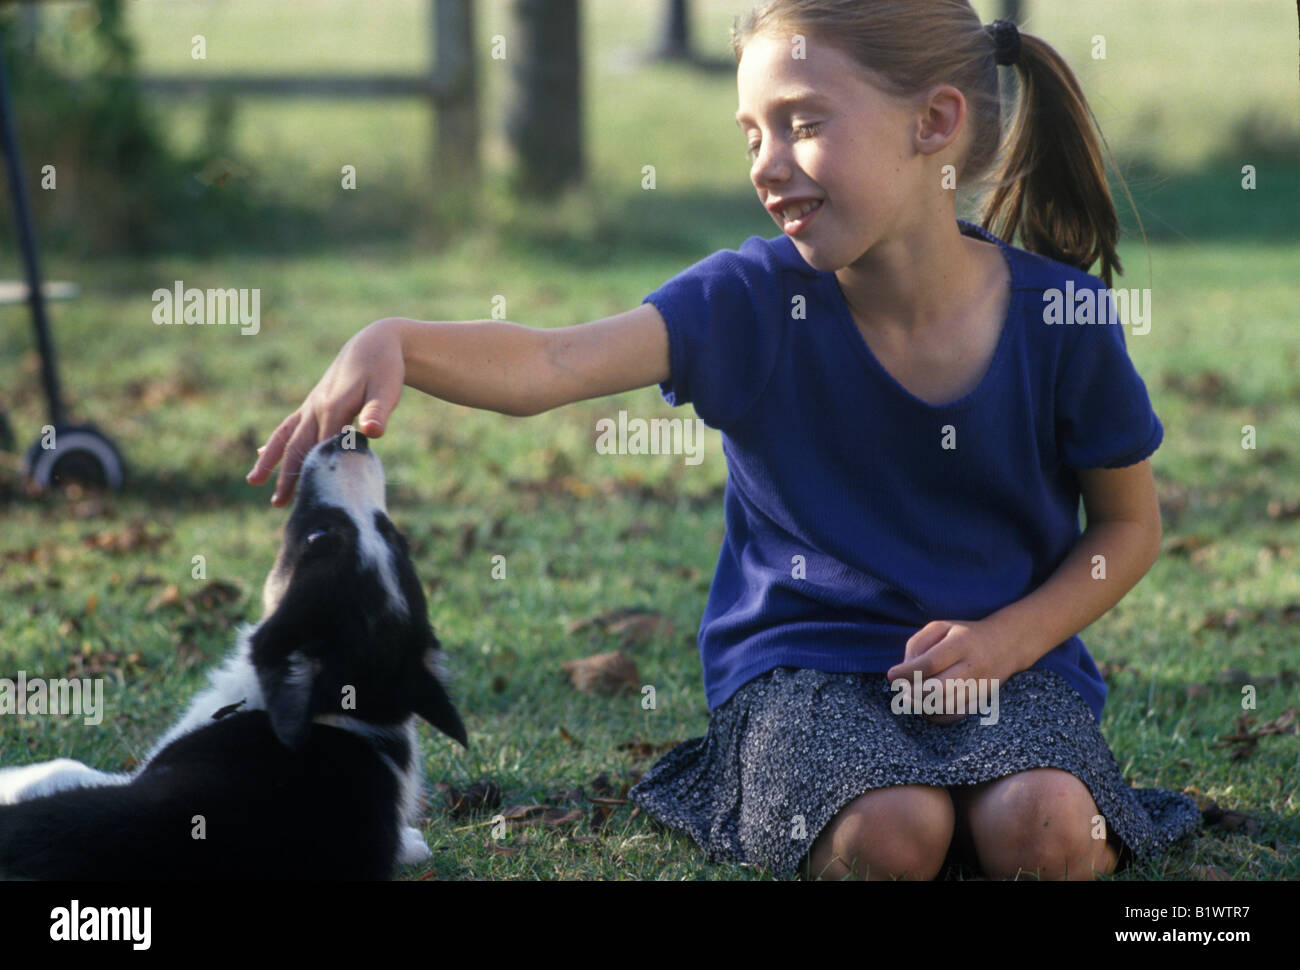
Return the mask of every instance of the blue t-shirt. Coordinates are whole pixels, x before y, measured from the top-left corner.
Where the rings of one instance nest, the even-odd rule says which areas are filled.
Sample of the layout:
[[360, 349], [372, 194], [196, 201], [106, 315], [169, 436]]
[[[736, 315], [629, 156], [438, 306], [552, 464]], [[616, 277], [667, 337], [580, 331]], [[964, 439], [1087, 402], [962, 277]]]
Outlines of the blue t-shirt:
[[[973, 224], [958, 220], [962, 232], [998, 244], [1009, 265], [1012, 294], [996, 351], [978, 387], [956, 401], [934, 407], [909, 393], [876, 360], [856, 327], [834, 274], [811, 269], [788, 237], [748, 238], [739, 249], [711, 254], [646, 297], [667, 321], [671, 377], [658, 386], [668, 404], [691, 403], [704, 423], [721, 431], [728, 472], [724, 500], [725, 536], [698, 635], [708, 706], [713, 711], [749, 680], [780, 665], [834, 672], [882, 673], [903, 659], [906, 641], [932, 619], [979, 620], [1030, 593], [1049, 578], [1080, 537], [1080, 488], [1074, 469], [1131, 466], [1152, 454], [1164, 432], [1129, 356], [1122, 324], [1046, 323], [1044, 290], [1097, 293], [1104, 284], [1085, 272], [1008, 245]], [[1078, 691], [1099, 722], [1107, 688], [1079, 636], [1071, 636], [1032, 666], [1058, 672]]]

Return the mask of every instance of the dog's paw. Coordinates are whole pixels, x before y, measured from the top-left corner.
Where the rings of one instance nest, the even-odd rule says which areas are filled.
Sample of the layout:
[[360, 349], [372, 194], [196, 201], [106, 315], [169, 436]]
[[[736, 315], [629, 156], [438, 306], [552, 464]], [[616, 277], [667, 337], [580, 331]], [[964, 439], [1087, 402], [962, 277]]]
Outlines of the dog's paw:
[[430, 858], [432, 854], [419, 830], [413, 827], [408, 826], [401, 829], [398, 857], [397, 861], [399, 865], [410, 865], [422, 862]]

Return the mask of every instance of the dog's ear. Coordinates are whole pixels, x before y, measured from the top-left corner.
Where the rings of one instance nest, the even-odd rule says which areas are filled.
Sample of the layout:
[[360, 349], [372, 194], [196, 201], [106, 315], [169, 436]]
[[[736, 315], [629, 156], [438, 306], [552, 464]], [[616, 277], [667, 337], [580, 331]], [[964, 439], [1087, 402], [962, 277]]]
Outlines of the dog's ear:
[[291, 751], [298, 751], [309, 738], [312, 719], [311, 701], [319, 664], [300, 651], [294, 651], [281, 663], [267, 669], [259, 669], [258, 673], [267, 710], [274, 733], [281, 743]]
[[310, 655], [319, 652], [318, 645], [310, 642], [294, 642], [288, 635], [288, 623], [278, 614], [261, 625], [253, 634], [251, 644], [253, 665], [262, 691], [266, 709], [275, 735], [283, 745], [293, 751], [300, 749], [310, 734], [312, 697], [320, 665]]
[[467, 732], [459, 715], [438, 678], [428, 668], [422, 668], [411, 685], [410, 705], [413, 711], [433, 726], [467, 748]]

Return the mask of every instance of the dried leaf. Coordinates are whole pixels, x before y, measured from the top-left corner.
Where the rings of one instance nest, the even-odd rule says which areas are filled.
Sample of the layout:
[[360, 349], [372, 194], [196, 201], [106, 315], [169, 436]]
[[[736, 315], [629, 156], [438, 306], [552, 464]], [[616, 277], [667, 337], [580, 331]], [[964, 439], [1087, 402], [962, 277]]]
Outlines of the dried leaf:
[[1247, 670], [1239, 668], [1229, 668], [1219, 673], [1216, 678], [1219, 682], [1231, 684], [1235, 686], [1242, 686], [1256, 681]]
[[579, 821], [586, 815], [582, 808], [573, 808], [566, 810], [557, 808], [548, 810], [544, 817], [544, 821], [547, 826], [555, 827]]
[[1213, 544], [1214, 540], [1210, 537], [1198, 534], [1177, 535], [1165, 544], [1165, 553], [1172, 555], [1186, 555]]
[[1266, 509], [1267, 513], [1271, 518], [1281, 520], [1291, 519], [1300, 516], [1300, 499], [1289, 499], [1285, 500], [1273, 499], [1268, 502]]
[[163, 607], [181, 604], [181, 598], [178, 585], [170, 584], [152, 598], [146, 607], [146, 613], [152, 613]]
[[613, 806], [597, 804], [593, 806], [590, 824], [592, 831], [600, 831], [607, 825], [615, 810]]
[[514, 805], [506, 808], [499, 813], [507, 823], [517, 823], [539, 818], [552, 806], [544, 805]]
[[620, 619], [610, 625], [609, 630], [622, 638], [621, 645], [626, 648], [633, 648], [654, 641], [670, 640], [675, 632], [673, 624], [665, 617], [660, 614], [651, 612], [639, 612]]
[[574, 687], [580, 692], [591, 694], [599, 693], [612, 694], [622, 691], [638, 692], [641, 682], [635, 663], [619, 651], [564, 662], [561, 667], [570, 677]]
[[629, 753], [634, 759], [639, 760], [651, 758], [675, 747], [682, 742], [678, 740], [663, 742], [657, 744], [638, 739], [619, 744], [617, 750]]
[[1230, 607], [1223, 611], [1211, 611], [1206, 613], [1196, 629], [1220, 629], [1230, 632], [1236, 630], [1246, 618], [1245, 612], [1235, 607]]
[[83, 542], [88, 548], [96, 549], [112, 554], [120, 554], [142, 549], [151, 550], [160, 546], [171, 537], [171, 533], [165, 531], [155, 534], [149, 533], [144, 522], [138, 519], [133, 521], [122, 531], [107, 530], [83, 536]]
[[447, 804], [453, 818], [459, 821], [474, 814], [497, 809], [501, 802], [501, 794], [497, 785], [485, 778], [473, 784], [462, 793], [449, 784], [440, 782], [434, 785], [435, 789], [443, 793]]
[[622, 530], [619, 534], [619, 539], [635, 539], [651, 533], [653, 531], [650, 525], [642, 520], [635, 520]]

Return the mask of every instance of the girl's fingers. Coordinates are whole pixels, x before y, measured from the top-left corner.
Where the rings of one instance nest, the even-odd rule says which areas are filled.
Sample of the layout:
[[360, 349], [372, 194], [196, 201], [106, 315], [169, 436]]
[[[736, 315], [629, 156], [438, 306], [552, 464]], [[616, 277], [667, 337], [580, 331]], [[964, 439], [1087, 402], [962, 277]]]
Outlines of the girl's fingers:
[[283, 453], [284, 443], [292, 434], [301, 420], [301, 414], [296, 412], [278, 426], [267, 441], [258, 451], [259, 457], [245, 479], [252, 485], [262, 485], [270, 472], [279, 461]]
[[922, 628], [907, 641], [905, 652], [905, 660], [910, 660], [926, 652], [945, 637], [953, 625], [947, 621], [932, 621]]
[[287, 505], [293, 495], [301, 466], [308, 453], [317, 442], [317, 434], [318, 425], [314, 417], [303, 420], [287, 443], [285, 449], [285, 459], [281, 467], [275, 490], [271, 500], [273, 505], [278, 507]]
[[932, 678], [946, 671], [961, 659], [959, 647], [950, 642], [936, 644], [906, 659], [889, 670], [886, 674], [891, 680], [901, 678], [912, 680], [913, 671], [920, 670], [923, 680]]
[[384, 433], [388, 418], [397, 405], [403, 388], [401, 379], [377, 384], [373, 383], [366, 388], [365, 398], [366, 402], [358, 419], [358, 426], [362, 433], [370, 437], [379, 437]]

